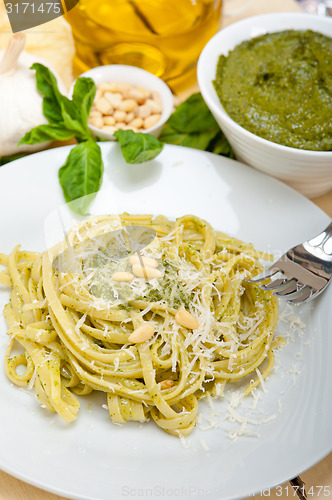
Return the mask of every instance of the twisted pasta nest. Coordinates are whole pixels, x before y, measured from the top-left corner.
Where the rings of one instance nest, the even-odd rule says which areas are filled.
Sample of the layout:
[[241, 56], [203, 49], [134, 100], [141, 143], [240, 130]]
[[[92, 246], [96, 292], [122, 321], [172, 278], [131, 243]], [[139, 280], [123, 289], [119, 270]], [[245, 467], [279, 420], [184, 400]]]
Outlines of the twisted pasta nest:
[[[4, 309], [10, 340], [5, 358], [6, 374], [15, 385], [33, 388], [40, 403], [70, 423], [76, 418], [79, 410], [79, 397], [98, 390], [106, 393], [109, 413], [114, 423], [122, 423], [129, 420], [144, 421], [151, 418], [165, 431], [176, 436], [186, 436], [195, 427], [198, 399], [207, 395], [221, 396], [226, 383], [239, 381], [260, 367], [265, 360], [261, 374], [256, 380], [248, 380], [246, 395], [272, 370], [274, 357], [272, 350], [279, 342], [273, 336], [277, 322], [278, 304], [274, 296], [246, 280], [262, 271], [259, 259], [268, 260], [270, 256], [257, 251], [250, 245], [216, 231], [203, 219], [190, 215], [171, 221], [162, 216], [122, 214], [92, 217], [75, 226], [61, 243], [43, 253], [22, 251], [17, 246], [9, 256], [0, 253], [0, 264], [7, 268], [0, 273], [0, 283], [11, 288], [10, 300]], [[113, 280], [116, 272], [131, 274], [130, 258], [133, 253], [127, 238], [118, 239], [119, 230], [136, 227], [153, 230], [156, 237], [139, 251], [140, 256], [153, 258], [158, 264], [159, 277], [150, 278], [133, 276], [129, 281]], [[140, 341], [130, 341], [132, 333], [145, 324], [152, 325], [150, 338]], [[194, 329], [177, 319], [179, 311], [185, 311], [194, 321]], [[19, 343], [21, 352], [15, 353]], [[74, 257], [75, 266], [68, 256]]]

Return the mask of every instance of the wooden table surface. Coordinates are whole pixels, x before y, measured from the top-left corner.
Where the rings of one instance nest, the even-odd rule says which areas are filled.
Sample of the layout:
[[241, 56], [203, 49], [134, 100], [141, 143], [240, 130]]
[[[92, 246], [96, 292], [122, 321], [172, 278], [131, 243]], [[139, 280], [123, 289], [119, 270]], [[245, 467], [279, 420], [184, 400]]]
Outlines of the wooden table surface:
[[[55, 67], [65, 83], [69, 87], [72, 81], [71, 60], [74, 52], [71, 34], [68, 28], [60, 18], [33, 30], [27, 30], [27, 49], [31, 52], [52, 61]], [[248, 16], [271, 12], [285, 12], [300, 11], [298, 4], [293, 0], [225, 0], [224, 13], [221, 27]], [[301, 475], [301, 479], [305, 482], [305, 486], [309, 499], [325, 497], [332, 497], [332, 453]], [[52, 494], [25, 483], [5, 473], [0, 470], [0, 500], [64, 500], [63, 497]], [[295, 496], [288, 482], [275, 488], [250, 498], [256, 500], [266, 497], [273, 499], [291, 497]], [[5, 46], [10, 32], [8, 22], [3, 5], [0, 5], [0, 34], [5, 35], [0, 37], [0, 49]], [[332, 191], [327, 194], [311, 200], [332, 218]], [[197, 88], [188, 90], [189, 93]], [[328, 437], [332, 440], [332, 436]]]

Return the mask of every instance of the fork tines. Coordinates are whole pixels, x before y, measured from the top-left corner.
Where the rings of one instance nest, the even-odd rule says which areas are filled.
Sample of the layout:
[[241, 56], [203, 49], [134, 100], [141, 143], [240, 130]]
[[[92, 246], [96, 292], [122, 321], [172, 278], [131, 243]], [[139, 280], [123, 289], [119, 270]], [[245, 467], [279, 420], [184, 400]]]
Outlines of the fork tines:
[[298, 304], [303, 302], [307, 302], [312, 299], [325, 288], [327, 284], [327, 280], [313, 273], [294, 261], [284, 254], [281, 258], [261, 273], [248, 281], [252, 283], [259, 283], [271, 278], [278, 273], [282, 276], [277, 278], [268, 283], [260, 285], [262, 289], [271, 291], [278, 297], [287, 299], [287, 303]]

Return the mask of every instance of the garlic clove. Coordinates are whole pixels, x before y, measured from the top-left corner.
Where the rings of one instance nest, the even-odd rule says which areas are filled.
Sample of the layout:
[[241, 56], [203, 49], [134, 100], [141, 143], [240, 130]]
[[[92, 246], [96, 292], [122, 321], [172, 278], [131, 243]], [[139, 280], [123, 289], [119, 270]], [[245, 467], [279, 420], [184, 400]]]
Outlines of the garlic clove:
[[0, 51], [0, 157], [19, 153], [39, 151], [46, 148], [50, 143], [37, 144], [31, 146], [27, 145], [17, 146], [18, 141], [29, 131], [36, 126], [48, 123], [47, 119], [43, 116], [43, 98], [37, 89], [35, 71], [29, 70], [33, 63], [38, 62], [50, 68], [57, 80], [59, 89], [64, 95], [68, 94], [66, 88], [59, 77], [49, 63], [45, 60], [22, 50], [25, 42], [25, 36], [17, 32], [11, 39], [5, 51]]
[[8, 73], [7, 72], [16, 68], [18, 60], [24, 48], [26, 41], [26, 35], [23, 33], [15, 33], [11, 37], [0, 62], [0, 74]]

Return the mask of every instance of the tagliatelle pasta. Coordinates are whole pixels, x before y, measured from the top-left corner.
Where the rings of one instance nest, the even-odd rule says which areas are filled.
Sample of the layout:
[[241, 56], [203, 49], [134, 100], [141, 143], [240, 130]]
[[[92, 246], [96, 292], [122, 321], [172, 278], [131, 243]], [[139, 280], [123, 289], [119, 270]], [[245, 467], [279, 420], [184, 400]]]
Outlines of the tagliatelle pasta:
[[122, 214], [90, 217], [72, 228], [61, 243], [42, 253], [22, 251], [17, 246], [9, 256], [0, 253], [0, 264], [6, 268], [0, 273], [0, 283], [11, 288], [10, 299], [4, 310], [10, 340], [5, 358], [6, 373], [13, 384], [33, 388], [40, 403], [69, 422], [76, 419], [80, 406], [78, 397], [97, 391], [104, 391], [111, 419], [118, 424], [133, 420], [142, 422], [151, 418], [165, 431], [176, 436], [186, 436], [195, 426], [198, 400], [208, 395], [220, 397], [227, 382], [237, 382], [258, 370], [259, 377], [248, 382], [244, 393], [248, 393], [271, 372], [273, 365], [273, 350], [279, 339], [273, 339], [278, 313], [277, 298], [246, 280], [262, 271], [259, 259], [268, 260], [270, 256], [255, 250], [252, 246], [214, 230], [208, 222], [189, 214], [173, 222], [162, 216]]

